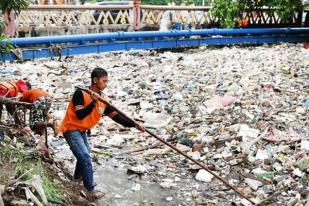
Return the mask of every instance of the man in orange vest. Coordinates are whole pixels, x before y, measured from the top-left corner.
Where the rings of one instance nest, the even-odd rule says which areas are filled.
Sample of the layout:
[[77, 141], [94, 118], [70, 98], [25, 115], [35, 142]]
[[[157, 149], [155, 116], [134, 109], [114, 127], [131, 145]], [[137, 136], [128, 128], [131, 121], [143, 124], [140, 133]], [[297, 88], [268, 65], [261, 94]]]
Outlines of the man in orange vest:
[[97, 124], [103, 115], [108, 116], [118, 123], [119, 123], [126, 127], [135, 127], [144, 133], [145, 129], [143, 125], [135, 125], [133, 122], [98, 100], [98, 96], [103, 96], [102, 91], [107, 87], [108, 79], [107, 71], [101, 68], [95, 68], [91, 74], [91, 84], [90, 88], [93, 92], [91, 95], [78, 89], [75, 92], [69, 104], [64, 118], [59, 129], [63, 134], [73, 153], [77, 160], [74, 175], [74, 180], [83, 180], [84, 185], [87, 190], [87, 196], [88, 200], [98, 199], [104, 196], [104, 193], [96, 190], [94, 190], [93, 174], [92, 163], [88, 141], [87, 132]]
[[[58, 131], [57, 125], [55, 121], [52, 123], [49, 122], [50, 118], [48, 112], [50, 108], [52, 103], [52, 99], [48, 93], [39, 89], [34, 88], [36, 89], [31, 89], [24, 92], [20, 100], [20, 101], [25, 102], [32, 103], [32, 105], [28, 108], [30, 109], [29, 122], [30, 129], [36, 134], [40, 134], [40, 138], [39, 143], [37, 149], [43, 154], [47, 156], [49, 155], [48, 149], [47, 146], [47, 137], [46, 128], [49, 127], [53, 129], [55, 137], [56, 135], [57, 137], [57, 129]], [[44, 134], [46, 137], [45, 147], [43, 141], [44, 139]]]
[[[23, 80], [19, 80], [17, 81], [13, 81], [8, 83], [6, 82], [0, 82], [0, 97], [11, 98], [17, 97], [19, 94], [24, 92], [30, 89], [31, 87], [30, 83]], [[22, 123], [21, 119], [18, 114], [16, 105], [6, 104], [5, 105], [9, 114], [13, 116], [16, 124], [21, 125]], [[1, 102], [0, 105], [0, 123], [1, 121], [3, 107], [3, 105]]]

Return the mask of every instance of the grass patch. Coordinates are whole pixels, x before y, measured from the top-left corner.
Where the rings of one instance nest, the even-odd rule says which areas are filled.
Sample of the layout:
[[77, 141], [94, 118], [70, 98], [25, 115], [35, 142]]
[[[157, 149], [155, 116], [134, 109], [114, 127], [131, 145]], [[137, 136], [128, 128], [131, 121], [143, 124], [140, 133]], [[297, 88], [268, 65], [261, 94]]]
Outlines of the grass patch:
[[[16, 178], [20, 178], [20, 181], [26, 181], [31, 180], [34, 175], [39, 175], [42, 179], [42, 186], [44, 190], [46, 197], [47, 195], [48, 200], [52, 200], [56, 202], [68, 202], [69, 200], [65, 193], [67, 193], [65, 187], [63, 187], [59, 181], [53, 181], [53, 171], [49, 171], [48, 169], [45, 169], [44, 162], [34, 154], [29, 154], [23, 146], [22, 144], [15, 146], [2, 142], [0, 144], [0, 163], [6, 163], [7, 165], [12, 164], [15, 169], [16, 173]], [[10, 174], [0, 173], [0, 183], [6, 184], [10, 179], [15, 177], [10, 177]], [[50, 203], [49, 206], [60, 205], [56, 203]]]
[[0, 151], [0, 162], [4, 162], [6, 160], [10, 160], [14, 152], [14, 147], [9, 144], [8, 144], [1, 142]]
[[[52, 177], [47, 176], [48, 172], [44, 169], [44, 165], [40, 159], [39, 161], [35, 163], [29, 164], [29, 161], [27, 164], [30, 166], [19, 166], [19, 167], [15, 169], [17, 170], [19, 175], [23, 175], [21, 179], [25, 181], [30, 180], [31, 180], [34, 175], [39, 175], [42, 179], [42, 186], [46, 195], [48, 200], [61, 201], [62, 203], [62, 201], [66, 202], [68, 198], [65, 196], [66, 192], [66, 190], [60, 183], [52, 181]], [[54, 204], [55, 206], [59, 204], [56, 204], [50, 203], [49, 205], [53, 206]]]
[[64, 200], [66, 199], [65, 195], [66, 191], [64, 187], [59, 184], [55, 183], [45, 176], [43, 179], [43, 188], [48, 199], [53, 200]]
[[0, 177], [0, 182], [3, 183], [7, 182], [10, 178], [11, 177], [7, 174], [2, 174], [1, 172]]
[[22, 176], [21, 180], [26, 181], [32, 179], [33, 176], [36, 175], [43, 176], [44, 174], [44, 172], [42, 164], [40, 160], [36, 163], [27, 162], [27, 166], [25, 166], [25, 161], [21, 162], [19, 162], [16, 166], [16, 170], [19, 176]]

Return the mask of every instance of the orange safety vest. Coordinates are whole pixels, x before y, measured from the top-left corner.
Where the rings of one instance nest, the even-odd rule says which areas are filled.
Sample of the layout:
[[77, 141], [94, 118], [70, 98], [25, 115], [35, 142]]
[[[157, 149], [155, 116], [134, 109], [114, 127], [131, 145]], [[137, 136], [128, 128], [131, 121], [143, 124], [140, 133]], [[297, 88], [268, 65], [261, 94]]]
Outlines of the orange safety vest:
[[20, 91], [17, 85], [13, 82], [8, 83], [4, 82], [0, 82], [0, 95], [2, 96], [9, 97], [13, 97], [17, 96], [17, 95]]
[[[60, 131], [64, 133], [68, 131], [73, 131], [77, 130], [83, 132], [94, 127], [99, 121], [103, 115], [104, 111], [107, 105], [99, 101], [97, 101], [96, 105], [93, 109], [91, 113], [83, 119], [79, 120], [76, 115], [74, 106], [73, 101], [72, 99], [70, 102], [64, 118], [62, 121], [59, 131]], [[88, 93], [84, 92], [83, 91], [84, 102], [83, 106], [86, 107], [93, 101], [91, 97]]]
[[17, 96], [17, 95], [20, 91], [21, 93], [29, 89], [25, 81], [21, 80], [19, 80], [17, 81], [8, 83], [4, 82], [0, 82], [0, 95], [2, 96], [9, 97], [13, 97]]
[[22, 97], [20, 101], [25, 102], [31, 103], [35, 102], [38, 98], [46, 96], [50, 96], [49, 93], [46, 92], [39, 89], [30, 89], [32, 90], [28, 90], [24, 92], [23, 93]]

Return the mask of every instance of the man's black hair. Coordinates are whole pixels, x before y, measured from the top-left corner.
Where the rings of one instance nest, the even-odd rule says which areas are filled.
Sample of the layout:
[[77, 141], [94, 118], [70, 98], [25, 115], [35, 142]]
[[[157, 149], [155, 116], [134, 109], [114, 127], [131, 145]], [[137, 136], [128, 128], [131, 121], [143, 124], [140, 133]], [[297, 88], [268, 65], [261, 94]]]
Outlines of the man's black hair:
[[31, 86], [30, 82], [26, 81], [26, 85], [27, 85], [29, 91], [32, 87], [32, 84]]
[[108, 76], [108, 74], [106, 70], [102, 68], [98, 67], [94, 69], [91, 74], [91, 82], [93, 83], [94, 78], [97, 78], [98, 79], [104, 76]]

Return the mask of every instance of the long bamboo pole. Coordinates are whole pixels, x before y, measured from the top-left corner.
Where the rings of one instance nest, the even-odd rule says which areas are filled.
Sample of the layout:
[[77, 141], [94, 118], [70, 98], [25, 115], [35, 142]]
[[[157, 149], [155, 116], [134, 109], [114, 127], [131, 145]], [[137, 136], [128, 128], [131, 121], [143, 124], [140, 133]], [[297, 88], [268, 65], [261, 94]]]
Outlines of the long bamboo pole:
[[33, 103], [24, 102], [20, 101], [12, 100], [9, 98], [1, 97], [0, 99], [0, 103], [3, 104], [10, 104], [14, 105], [27, 106], [31, 106], [32, 104]]

